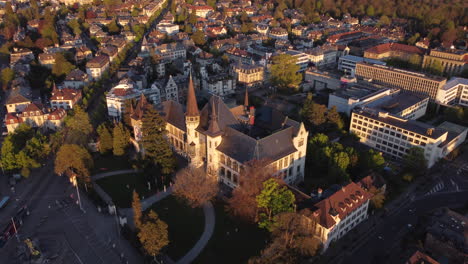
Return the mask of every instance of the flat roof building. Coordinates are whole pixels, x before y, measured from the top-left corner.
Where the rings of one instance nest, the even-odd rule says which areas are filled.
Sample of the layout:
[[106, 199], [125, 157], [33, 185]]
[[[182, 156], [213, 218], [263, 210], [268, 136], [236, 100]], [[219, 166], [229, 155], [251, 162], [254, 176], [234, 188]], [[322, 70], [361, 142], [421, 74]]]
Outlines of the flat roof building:
[[340, 56], [338, 63], [338, 70], [342, 71], [354, 77], [355, 75], [356, 64], [360, 62], [366, 62], [374, 64], [385, 65], [387, 64], [385, 62], [374, 59], [350, 55], [346, 55], [341, 57]]
[[403, 90], [421, 95], [425, 95], [429, 96], [431, 100], [435, 100], [438, 92], [446, 83], [446, 79], [442, 77], [432, 76], [416, 72], [404, 70], [386, 66], [362, 62], [356, 64], [356, 77], [372, 80], [372, 82], [383, 85], [386, 85], [393, 88], [399, 88]]
[[360, 106], [374, 108], [379, 110], [386, 111], [394, 115], [409, 119], [417, 119], [423, 116], [426, 112], [429, 99], [427, 96], [422, 96], [411, 94], [402, 93], [401, 90], [392, 88], [384, 88], [372, 86], [367, 86], [360, 84], [349, 87], [340, 89], [329, 95], [328, 109], [336, 105], [337, 111], [347, 113], [345, 114], [350, 115], [353, 109]]
[[438, 160], [445, 157], [456, 148], [465, 141], [468, 128], [448, 122], [444, 122], [440, 126], [436, 127], [417, 121], [405, 119], [381, 110], [364, 107], [356, 109], [352, 112], [350, 131], [358, 136], [363, 144], [367, 145], [395, 159], [401, 159], [408, 153], [410, 148], [414, 147], [418, 147], [422, 148], [429, 168], [433, 166]]
[[440, 104], [451, 105], [459, 105], [467, 107], [468, 105], [468, 79], [462, 78], [452, 78], [445, 84], [443, 88], [438, 91], [436, 99], [436, 102]]

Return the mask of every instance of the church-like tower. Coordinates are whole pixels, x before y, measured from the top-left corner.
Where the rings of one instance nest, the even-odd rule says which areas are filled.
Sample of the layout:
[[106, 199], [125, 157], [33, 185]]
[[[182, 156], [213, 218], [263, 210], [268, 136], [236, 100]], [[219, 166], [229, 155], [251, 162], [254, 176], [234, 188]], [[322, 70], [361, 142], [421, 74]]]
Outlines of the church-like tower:
[[200, 111], [199, 113], [192, 77], [190, 73], [189, 81], [185, 119], [187, 130], [187, 147], [188, 153], [191, 159], [191, 165], [197, 167], [201, 166], [202, 160], [200, 154], [200, 136], [196, 130], [200, 123]]

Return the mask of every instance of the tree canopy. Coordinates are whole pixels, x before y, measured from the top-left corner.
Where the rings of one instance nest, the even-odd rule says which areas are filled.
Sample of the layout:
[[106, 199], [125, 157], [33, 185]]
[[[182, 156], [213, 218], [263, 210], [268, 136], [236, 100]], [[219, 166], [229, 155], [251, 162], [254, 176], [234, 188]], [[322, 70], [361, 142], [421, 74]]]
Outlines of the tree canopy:
[[281, 89], [297, 89], [302, 80], [302, 76], [298, 72], [300, 68], [296, 63], [297, 60], [291, 55], [287, 54], [280, 54], [272, 57], [271, 75], [271, 79], [272, 83], [279, 87]]
[[271, 231], [274, 229], [275, 221], [275, 216], [281, 213], [294, 211], [294, 205], [295, 199], [294, 195], [286, 186], [282, 186], [279, 184], [277, 179], [271, 178], [263, 183], [263, 189], [260, 193], [256, 198], [258, 207], [261, 211], [260, 216], [259, 226], [268, 230]]
[[93, 166], [93, 160], [87, 149], [75, 144], [66, 144], [61, 146], [56, 156], [54, 169], [56, 174], [63, 175], [61, 174], [66, 173], [70, 176], [75, 174], [87, 185], [90, 181], [90, 170]]
[[211, 200], [215, 197], [218, 192], [218, 182], [216, 178], [209, 176], [201, 169], [185, 168], [177, 173], [173, 187], [173, 191], [175, 195], [183, 199], [192, 207], [201, 207], [207, 202]]
[[148, 108], [145, 112], [142, 119], [142, 136], [141, 143], [144, 150], [144, 154], [146, 159], [158, 164], [161, 168], [162, 173], [168, 174], [174, 171], [175, 163], [175, 158], [172, 151], [170, 146], [164, 136], [166, 132], [165, 127], [166, 123], [156, 110], [152, 108]]
[[140, 230], [138, 234], [139, 241], [140, 241], [147, 254], [154, 257], [158, 255], [163, 248], [169, 244], [168, 232], [167, 228], [168, 228], [167, 224], [163, 221], [159, 219], [158, 215], [152, 210], [151, 210], [146, 218], [140, 226]]

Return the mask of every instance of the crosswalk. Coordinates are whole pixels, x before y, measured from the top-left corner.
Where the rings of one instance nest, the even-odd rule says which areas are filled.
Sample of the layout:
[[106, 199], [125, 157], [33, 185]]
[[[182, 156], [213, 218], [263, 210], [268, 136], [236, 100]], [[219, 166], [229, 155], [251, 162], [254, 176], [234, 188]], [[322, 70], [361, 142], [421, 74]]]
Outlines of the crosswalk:
[[429, 195], [440, 191], [441, 190], [445, 187], [445, 185], [443, 181], [441, 181], [437, 183], [432, 189], [428, 191], [425, 195]]

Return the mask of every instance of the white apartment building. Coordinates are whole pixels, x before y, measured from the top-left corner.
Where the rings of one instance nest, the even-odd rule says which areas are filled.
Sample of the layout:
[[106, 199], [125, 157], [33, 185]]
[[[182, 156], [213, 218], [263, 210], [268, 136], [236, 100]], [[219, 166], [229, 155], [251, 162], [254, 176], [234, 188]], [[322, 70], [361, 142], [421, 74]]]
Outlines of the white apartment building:
[[325, 45], [311, 49], [305, 52], [308, 54], [310, 62], [314, 63], [315, 66], [319, 67], [323, 66], [336, 64], [336, 59], [338, 55], [338, 51], [336, 46], [328, 45]]
[[202, 81], [202, 88], [210, 93], [210, 94], [215, 95], [222, 97], [233, 94], [235, 93], [236, 83], [236, 82], [235, 78], [226, 74], [217, 74], [219, 75], [210, 76], [207, 78], [203, 78]]
[[379, 110], [367, 108], [360, 108], [354, 110], [351, 117], [350, 132], [359, 136], [361, 142], [395, 159], [401, 159], [408, 153], [410, 148], [417, 147], [424, 149], [424, 154], [427, 161], [428, 167], [432, 167], [438, 160], [445, 157], [452, 151], [465, 141], [468, 129], [464, 127], [448, 122], [444, 122], [439, 127], [434, 127], [417, 121], [405, 119]]
[[307, 70], [309, 62], [310, 62], [309, 56], [306, 54], [305, 53], [294, 50], [289, 50], [285, 52], [285, 53], [292, 56], [296, 59], [296, 65], [298, 65], [300, 67], [299, 72], [304, 72]]
[[86, 67], [86, 73], [92, 78], [90, 79], [96, 80], [100, 78], [109, 67], [110, 63], [109, 56], [105, 55], [99, 55], [87, 62]]
[[436, 102], [440, 104], [451, 105], [456, 104], [467, 107], [468, 105], [468, 79], [462, 78], [453, 78], [448, 81], [442, 88], [438, 90], [436, 98]]
[[347, 55], [340, 57], [338, 61], [338, 70], [342, 71], [352, 77], [356, 77], [355, 76], [356, 63], [363, 62], [374, 63], [372, 64], [386, 65], [386, 63], [382, 61], [367, 58], [356, 56], [350, 55]]
[[179, 26], [171, 23], [161, 23], [157, 25], [156, 29], [171, 36], [172, 35], [177, 34], [179, 31]]
[[160, 55], [163, 60], [171, 61], [175, 60], [179, 58], [186, 59], [186, 49], [182, 43], [176, 42], [178, 43], [170, 43], [164, 44], [157, 46], [154, 50], [155, 54]]
[[[317, 223], [316, 228], [316, 232], [323, 245], [323, 251], [326, 251], [331, 243], [336, 241], [347, 233], [368, 217], [368, 208], [371, 195], [357, 184], [352, 182], [347, 185], [342, 187], [338, 190], [329, 196], [316, 203], [311, 210], [312, 212], [309, 218], [311, 218]], [[322, 194], [321, 189], [319, 189], [318, 198], [322, 198]]]
[[134, 85], [133, 83], [129, 82], [122, 82], [115, 86], [109, 91], [106, 96], [106, 101], [108, 110], [108, 114], [110, 118], [120, 119], [125, 110], [125, 102], [128, 100], [135, 99], [139, 97], [141, 93]]

